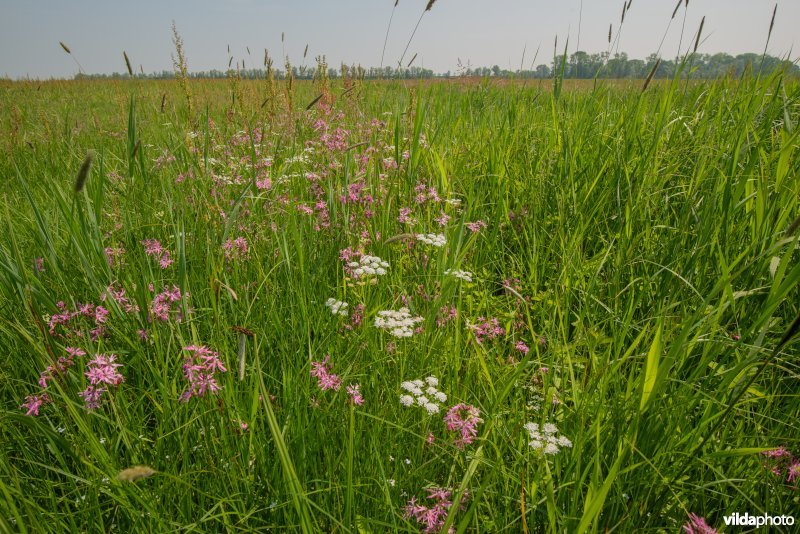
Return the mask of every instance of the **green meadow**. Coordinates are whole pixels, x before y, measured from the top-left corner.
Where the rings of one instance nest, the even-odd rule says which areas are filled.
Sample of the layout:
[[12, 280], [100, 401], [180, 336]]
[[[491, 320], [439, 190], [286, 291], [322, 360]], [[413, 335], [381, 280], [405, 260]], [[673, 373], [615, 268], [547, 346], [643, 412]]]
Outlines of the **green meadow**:
[[149, 80], [0, 82], [0, 530], [7, 532], [198, 532], [293, 530], [308, 532], [679, 532], [692, 513], [724, 531], [723, 517], [733, 513], [800, 515], [800, 362], [797, 357], [800, 214], [800, 86], [779, 71], [710, 81], [596, 82], [457, 81], [409, 82], [363, 80], [351, 73], [335, 80]]

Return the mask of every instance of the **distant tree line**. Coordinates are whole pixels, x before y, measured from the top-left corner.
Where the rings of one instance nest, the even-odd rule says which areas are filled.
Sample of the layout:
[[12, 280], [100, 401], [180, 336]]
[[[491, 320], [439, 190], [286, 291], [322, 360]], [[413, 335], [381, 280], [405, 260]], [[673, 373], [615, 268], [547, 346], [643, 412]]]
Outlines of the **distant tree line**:
[[[461, 66], [454, 72], [436, 73], [432, 70], [419, 67], [378, 67], [364, 68], [355, 66], [346, 68], [350, 76], [356, 75], [365, 79], [415, 79], [446, 78], [464, 76], [508, 78], [512, 77], [521, 78], [548, 79], [562, 72], [565, 79], [592, 79], [596, 77], [612, 79], [644, 79], [649, 75], [659, 58], [655, 53], [644, 59], [632, 59], [625, 53], [610, 54], [606, 53], [591, 54], [579, 50], [569, 56], [557, 56], [549, 65], [541, 64], [531, 70], [522, 69], [513, 71], [496, 66], [490, 67]], [[800, 66], [793, 62], [773, 56], [750, 53], [734, 56], [724, 53], [712, 54], [695, 54], [689, 57], [681, 76], [700, 79], [711, 79], [727, 76], [740, 76], [747, 71], [770, 73], [777, 69], [785, 69], [791, 76], [800, 76]], [[236, 76], [242, 79], [263, 79], [266, 71], [260, 68], [240, 69], [200, 71], [188, 74], [192, 78], [225, 78]], [[680, 57], [673, 60], [662, 58], [654, 78], [673, 78], [680, 65]], [[109, 74], [79, 74], [74, 78], [87, 79], [128, 79], [128, 73], [115, 73]], [[313, 68], [301, 67], [291, 67], [292, 76], [296, 79], [312, 79], [317, 71]], [[136, 75], [140, 78], [153, 79], [170, 79], [175, 77], [174, 71], [165, 71]], [[327, 74], [330, 79], [340, 78], [341, 72], [333, 68], [327, 68]], [[273, 72], [276, 79], [285, 79], [287, 71], [278, 69]]]

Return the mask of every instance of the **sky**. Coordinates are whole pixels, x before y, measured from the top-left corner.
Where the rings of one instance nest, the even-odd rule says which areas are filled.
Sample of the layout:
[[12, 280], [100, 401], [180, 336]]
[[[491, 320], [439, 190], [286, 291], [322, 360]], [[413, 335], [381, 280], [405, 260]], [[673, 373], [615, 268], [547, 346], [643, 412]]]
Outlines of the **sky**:
[[[0, 76], [15, 78], [73, 77], [79, 67], [58, 45], [63, 40], [86, 73], [125, 72], [123, 51], [127, 52], [135, 69], [153, 73], [172, 69], [173, 48], [171, 26], [173, 19], [184, 40], [189, 71], [226, 70], [230, 56], [250, 67], [262, 66], [265, 47], [280, 67], [286, 54], [294, 65], [302, 65], [305, 46], [309, 47], [305, 65], [314, 66], [314, 56], [326, 54], [329, 66], [338, 68], [341, 62], [379, 67], [395, 0], [64, 0], [0, 0]], [[457, 71], [459, 63], [473, 67], [498, 65], [509, 71], [551, 61], [555, 39], [558, 35], [560, 53], [569, 38], [569, 52], [579, 49], [592, 53], [608, 51], [608, 24], [613, 24], [615, 43], [611, 51], [627, 52], [631, 58], [643, 58], [656, 51], [666, 34], [661, 51], [665, 57], [676, 57], [680, 44], [685, 52], [706, 15], [701, 53], [763, 52], [775, 0], [690, 0], [668, 27], [676, 0], [634, 0], [621, 28], [622, 0], [437, 0], [431, 11], [425, 13], [405, 56], [404, 64], [417, 54], [414, 64], [438, 72]], [[388, 37], [383, 64], [397, 65], [428, 0], [398, 0]], [[798, 57], [800, 46], [800, 0], [779, 0], [778, 13], [768, 50], [772, 55]]]

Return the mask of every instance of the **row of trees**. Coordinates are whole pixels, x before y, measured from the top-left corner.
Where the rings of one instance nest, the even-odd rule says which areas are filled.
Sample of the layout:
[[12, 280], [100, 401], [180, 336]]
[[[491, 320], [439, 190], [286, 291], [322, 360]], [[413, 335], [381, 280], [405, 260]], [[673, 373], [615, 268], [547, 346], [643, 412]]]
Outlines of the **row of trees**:
[[[534, 69], [511, 71], [498, 66], [473, 68], [469, 66], [462, 66], [455, 72], [436, 73], [432, 70], [414, 66], [407, 68], [394, 68], [389, 66], [377, 68], [348, 67], [349, 73], [357, 73], [365, 79], [426, 79], [438, 77], [470, 76], [485, 77], [508, 77], [546, 79], [560, 73], [563, 65], [563, 77], [569, 79], [591, 79], [596, 77], [614, 79], [642, 79], [647, 77], [658, 60], [658, 55], [652, 54], [645, 59], [630, 59], [626, 52], [612, 55], [607, 53], [593, 54], [577, 51], [564, 60], [564, 56], [556, 57], [549, 65], [541, 64]], [[772, 56], [751, 53], [734, 56], [724, 53], [712, 54], [695, 54], [688, 59], [688, 68], [684, 70], [684, 75], [692, 78], [711, 79], [726, 76], [739, 76], [748, 70], [756, 72], [760, 70], [766, 73], [783, 68], [791, 75], [800, 76], [800, 66], [790, 61]], [[235, 76], [245, 79], [264, 79], [264, 69], [236, 69], [227, 71], [215, 70], [194, 72], [188, 75], [193, 78], [224, 78]], [[672, 60], [662, 58], [655, 74], [655, 78], [672, 78], [682, 62], [679, 58]], [[292, 76], [296, 79], [313, 79], [315, 69], [291, 67]], [[142, 74], [136, 77], [154, 79], [167, 79], [176, 77], [173, 71], [163, 71], [158, 73]], [[110, 74], [80, 74], [75, 78], [127, 78], [128, 74], [116, 73]], [[329, 67], [327, 71], [329, 77], [333, 79], [340, 77], [340, 71]], [[286, 71], [275, 70], [276, 79], [285, 79]]]

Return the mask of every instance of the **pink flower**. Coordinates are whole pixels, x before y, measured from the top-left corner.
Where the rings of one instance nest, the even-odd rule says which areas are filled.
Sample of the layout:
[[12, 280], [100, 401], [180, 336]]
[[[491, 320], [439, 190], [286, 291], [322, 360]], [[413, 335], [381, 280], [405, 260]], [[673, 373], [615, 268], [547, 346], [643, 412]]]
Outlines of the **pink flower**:
[[85, 407], [89, 410], [95, 409], [100, 406], [99, 402], [101, 398], [103, 393], [107, 390], [103, 388], [96, 388], [90, 385], [83, 391], [77, 394], [84, 399]]
[[33, 267], [35, 273], [40, 273], [45, 271], [44, 264], [44, 258], [40, 257], [38, 257], [34, 259]]
[[231, 261], [238, 259], [246, 259], [248, 256], [248, 245], [246, 239], [243, 237], [239, 237], [233, 240], [228, 239], [223, 246], [225, 253], [226, 260]]
[[59, 357], [57, 361], [54, 365], [49, 365], [41, 374], [38, 383], [45, 390], [48, 386], [47, 382], [54, 379], [56, 375], [64, 375], [74, 363], [74, 356], [82, 356], [86, 354], [84, 351], [78, 348], [68, 347], [64, 349], [67, 353], [67, 356]]
[[175, 310], [173, 310], [173, 304], [179, 302], [182, 298], [180, 290], [177, 286], [173, 285], [171, 289], [166, 289], [154, 297], [150, 306], [150, 321], [154, 318], [164, 322], [168, 322], [171, 311], [179, 311], [179, 306], [175, 305]]
[[170, 258], [170, 254], [168, 250], [162, 247], [162, 246], [158, 240], [150, 239], [147, 239], [140, 242], [145, 248], [146, 255], [155, 257], [159, 262], [162, 269], [168, 268], [175, 261]]
[[95, 324], [101, 324], [105, 323], [109, 314], [109, 311], [101, 306], [97, 306], [95, 309]]
[[404, 224], [414, 222], [410, 216], [412, 210], [409, 208], [401, 208], [399, 212], [398, 221]]
[[191, 345], [182, 349], [190, 353], [185, 359], [182, 368], [184, 376], [189, 381], [189, 388], [180, 395], [180, 402], [186, 402], [193, 397], [203, 397], [209, 394], [216, 394], [221, 388], [216, 379], [216, 373], [227, 371], [218, 354], [204, 346], [197, 346]]
[[767, 451], [762, 451], [761, 454], [770, 458], [791, 457], [791, 453], [783, 446], [778, 447]]
[[314, 212], [312, 208], [309, 207], [304, 204], [300, 204], [297, 206], [297, 210], [305, 214], [309, 215], [313, 215]]
[[788, 466], [787, 473], [787, 482], [791, 483], [799, 479], [800, 479], [800, 458], [792, 460], [794, 461]]
[[269, 177], [265, 176], [262, 176], [264, 177], [260, 177], [256, 182], [256, 185], [259, 190], [267, 190], [271, 189], [272, 185], [272, 183]]
[[[101, 301], [105, 301], [109, 298], [117, 303], [124, 312], [129, 313], [134, 313], [139, 311], [139, 307], [127, 297], [125, 289], [121, 287], [117, 288], [114, 284], [110, 284], [101, 296]], [[96, 310], [96, 316], [100, 313]], [[107, 315], [107, 310], [105, 310], [105, 315]], [[102, 319], [106, 319], [104, 315]]]
[[350, 247], [345, 248], [339, 251], [339, 257], [345, 264], [349, 263], [354, 260], [358, 260], [362, 256], [361, 252], [354, 250]]
[[438, 327], [440, 328], [444, 326], [449, 322], [457, 318], [458, 317], [458, 313], [457, 309], [453, 306], [445, 306], [440, 309], [439, 314], [436, 321]]
[[322, 362], [312, 362], [312, 369], [310, 372], [311, 376], [316, 377], [318, 381], [318, 387], [323, 390], [331, 389], [337, 392], [341, 385], [341, 379], [335, 374], [331, 373], [332, 365], [329, 364], [330, 356], [326, 355]]
[[475, 233], [479, 232], [483, 228], [487, 228], [487, 223], [482, 220], [477, 221], [465, 223], [465, 225], [471, 232]]
[[690, 512], [689, 517], [689, 521], [682, 527], [687, 534], [717, 534], [717, 530], [709, 526], [706, 522], [704, 518], [700, 517], [696, 514]]
[[[450, 509], [454, 505], [451, 499], [452, 491], [439, 488], [432, 488], [428, 490], [428, 499], [434, 501], [431, 506], [427, 506], [418, 502], [416, 497], [412, 497], [405, 507], [404, 517], [411, 519], [412, 518], [424, 528], [423, 532], [428, 533], [437, 533], [441, 531]], [[459, 509], [463, 510], [466, 502], [470, 495], [465, 491], [459, 505]]]
[[350, 316], [350, 324], [345, 325], [345, 329], [350, 330], [357, 327], [361, 326], [364, 317], [365, 305], [363, 304], [358, 304], [353, 310]]
[[90, 360], [87, 364], [87, 370], [85, 374], [90, 383], [85, 390], [78, 394], [84, 399], [86, 409], [90, 410], [98, 408], [100, 399], [107, 389], [98, 386], [102, 384], [117, 386], [123, 382], [125, 378], [116, 370], [123, 365], [116, 363], [116, 355], [112, 354], [97, 354], [94, 359]]
[[435, 223], [436, 222], [442, 227], [446, 226], [449, 221], [451, 217], [442, 211], [440, 216], [439, 217], [434, 219]]
[[68, 355], [69, 359], [73, 359], [74, 357], [78, 357], [85, 356], [86, 352], [79, 348], [71, 347], [65, 347], [65, 351]]
[[455, 445], [460, 448], [472, 443], [477, 435], [477, 425], [482, 422], [479, 409], [471, 405], [461, 403], [450, 408], [444, 418], [448, 430], [459, 432], [460, 436], [455, 440]]
[[478, 317], [478, 323], [473, 328], [477, 342], [482, 344], [485, 339], [491, 340], [506, 334], [505, 329], [499, 326], [499, 321], [497, 318], [487, 319], [483, 317]]
[[26, 414], [24, 415], [31, 416], [39, 416], [39, 411], [42, 406], [51, 402], [51, 400], [46, 393], [41, 395], [28, 395], [25, 400], [21, 407], [26, 409]]
[[116, 370], [123, 365], [116, 362], [116, 355], [112, 354], [107, 355], [103, 354], [97, 354], [94, 359], [90, 360], [87, 364], [87, 370], [85, 375], [89, 380], [90, 384], [94, 386], [102, 383], [116, 386], [124, 382], [124, 377]]
[[360, 391], [360, 385], [356, 384], [352, 385], [347, 386], [346, 391], [350, 395], [352, 403], [357, 406], [362, 406], [364, 403], [364, 399]]
[[530, 349], [529, 348], [523, 341], [518, 341], [515, 346], [515, 349], [522, 353], [522, 354], [527, 355]]

